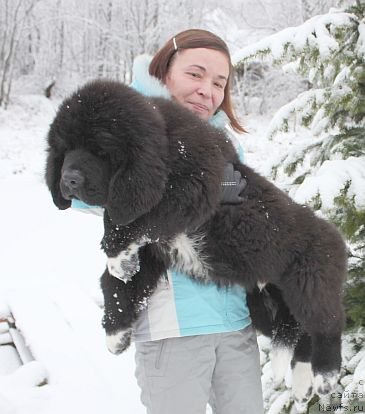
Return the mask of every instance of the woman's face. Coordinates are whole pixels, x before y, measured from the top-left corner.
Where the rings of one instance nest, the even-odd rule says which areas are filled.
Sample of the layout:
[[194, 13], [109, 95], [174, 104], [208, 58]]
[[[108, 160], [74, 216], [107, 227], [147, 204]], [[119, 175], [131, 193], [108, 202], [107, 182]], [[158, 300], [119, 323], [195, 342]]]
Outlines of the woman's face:
[[172, 62], [166, 77], [165, 83], [174, 100], [195, 113], [203, 119], [209, 119], [216, 111], [220, 106], [224, 98], [224, 91], [228, 80], [229, 72], [229, 62], [227, 56], [222, 52], [210, 49], [202, 48], [179, 50]]

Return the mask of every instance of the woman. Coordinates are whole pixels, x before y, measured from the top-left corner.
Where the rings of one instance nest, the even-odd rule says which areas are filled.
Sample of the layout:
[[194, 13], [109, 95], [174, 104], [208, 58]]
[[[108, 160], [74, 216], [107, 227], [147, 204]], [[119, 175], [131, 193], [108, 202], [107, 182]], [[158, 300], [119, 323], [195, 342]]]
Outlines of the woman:
[[[153, 295], [146, 310], [142, 312], [134, 328], [134, 337], [136, 348], [136, 377], [141, 390], [141, 399], [149, 414], [205, 414], [208, 400], [215, 414], [263, 413], [263, 408], [258, 347], [255, 332], [251, 325], [244, 288], [236, 286], [220, 289], [213, 284], [199, 284], [186, 276], [171, 269], [167, 281], [161, 281], [157, 290]], [[145, 95], [169, 97], [217, 127], [224, 128], [228, 122], [236, 132], [245, 132], [233, 113], [230, 92], [232, 68], [229, 50], [223, 40], [208, 31], [200, 30], [188, 30], [178, 34], [168, 41], [151, 60], [144, 56], [137, 58], [134, 67], [134, 78], [131, 86]], [[232, 193], [227, 194], [224, 189], [221, 202], [230, 201]], [[236, 198], [240, 188], [232, 189]], [[241, 150], [236, 147], [242, 157]]]
[[[141, 398], [149, 414], [205, 414], [208, 400], [215, 414], [258, 414], [263, 413], [259, 358], [256, 336], [252, 327], [246, 300], [246, 292], [242, 287], [234, 286], [219, 288], [212, 283], [200, 284], [185, 275], [170, 269], [167, 281], [163, 278], [145, 310], [141, 314], [134, 327], [134, 339], [136, 347], [136, 377], [141, 390]], [[170, 39], [152, 59], [144, 55], [137, 58], [134, 65], [132, 87], [146, 96], [160, 96], [174, 100], [217, 127], [224, 128], [228, 123], [237, 132], [245, 132], [233, 113], [230, 91], [232, 69], [229, 51], [223, 40], [208, 31], [200, 30], [187, 30]], [[243, 200], [238, 196], [242, 189], [242, 180], [231, 164], [226, 169], [221, 195], [221, 203], [236, 203]], [[102, 209], [73, 200], [72, 207], [100, 215]], [[237, 142], [233, 142], [241, 158], [243, 154]]]

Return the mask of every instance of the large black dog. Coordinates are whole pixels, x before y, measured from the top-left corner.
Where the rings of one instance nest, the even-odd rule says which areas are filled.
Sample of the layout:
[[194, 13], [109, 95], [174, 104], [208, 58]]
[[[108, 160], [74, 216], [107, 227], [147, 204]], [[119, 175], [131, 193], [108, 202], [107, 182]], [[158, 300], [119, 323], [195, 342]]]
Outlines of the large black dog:
[[[160, 98], [146, 98], [125, 85], [110, 81], [94, 81], [80, 89], [62, 104], [49, 131], [46, 179], [56, 205], [61, 209], [69, 208], [73, 198], [105, 207], [104, 223], [105, 231], [102, 246], [108, 257], [108, 265], [101, 282], [105, 300], [105, 316], [103, 322], [112, 352], [122, 352], [129, 344], [132, 325], [167, 268], [173, 266], [202, 281], [211, 280], [222, 286], [237, 282], [249, 291], [249, 305], [255, 327], [272, 336], [277, 347], [285, 346], [294, 349], [294, 361], [311, 362], [316, 392], [327, 393], [336, 381], [341, 362], [341, 334], [344, 324], [342, 300], [342, 287], [346, 271], [346, 250], [343, 240], [334, 226], [319, 218], [308, 208], [292, 201], [287, 195], [239, 161], [232, 145], [225, 135], [179, 105]], [[225, 166], [230, 161], [248, 182], [243, 194], [245, 201], [239, 205], [221, 205], [219, 201], [221, 180]], [[266, 285], [262, 292], [256, 287]]]

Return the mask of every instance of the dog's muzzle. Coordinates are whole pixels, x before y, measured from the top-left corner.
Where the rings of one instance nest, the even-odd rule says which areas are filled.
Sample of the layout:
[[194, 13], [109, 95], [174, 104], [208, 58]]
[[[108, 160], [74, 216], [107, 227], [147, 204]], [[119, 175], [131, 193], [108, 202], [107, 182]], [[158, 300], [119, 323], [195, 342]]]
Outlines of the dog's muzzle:
[[80, 191], [83, 186], [85, 182], [85, 179], [79, 170], [65, 170], [62, 174], [60, 185], [62, 195], [66, 199], [72, 199], [76, 197], [79, 198]]

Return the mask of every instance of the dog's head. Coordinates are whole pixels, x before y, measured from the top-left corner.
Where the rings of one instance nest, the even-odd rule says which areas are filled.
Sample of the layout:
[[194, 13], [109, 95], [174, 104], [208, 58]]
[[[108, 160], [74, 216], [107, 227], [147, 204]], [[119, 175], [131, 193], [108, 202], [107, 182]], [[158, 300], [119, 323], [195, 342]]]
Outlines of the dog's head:
[[72, 198], [80, 199], [88, 204], [102, 206], [107, 209], [110, 217], [115, 224], [127, 224], [148, 211], [159, 202], [162, 197], [167, 178], [167, 167], [168, 147], [163, 118], [155, 103], [139, 94], [132, 89], [118, 82], [98, 80], [87, 84], [63, 102], [50, 128], [48, 136], [48, 153], [46, 169], [46, 182], [52, 194], [54, 202], [61, 210], [70, 207]]

